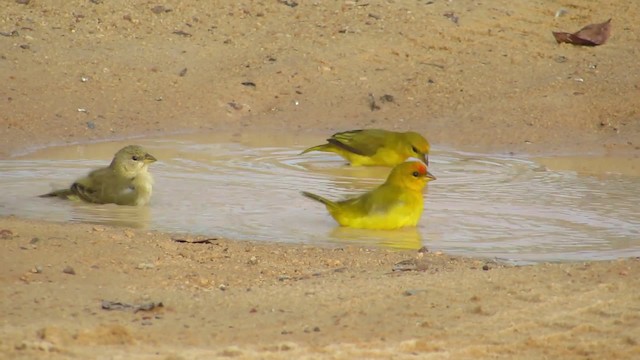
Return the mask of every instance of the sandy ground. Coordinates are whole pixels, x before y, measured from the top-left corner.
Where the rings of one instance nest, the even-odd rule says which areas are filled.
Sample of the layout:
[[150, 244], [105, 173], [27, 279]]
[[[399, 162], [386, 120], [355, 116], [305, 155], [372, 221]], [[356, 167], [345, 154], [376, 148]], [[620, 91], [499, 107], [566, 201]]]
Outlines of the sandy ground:
[[[6, 157], [48, 145], [162, 134], [211, 131], [318, 134], [319, 140], [337, 130], [367, 127], [417, 130], [427, 135], [435, 148], [448, 146], [468, 150], [543, 156], [578, 155], [583, 159], [598, 155], [598, 163], [638, 169], [640, 146], [640, 48], [640, 3], [618, 0], [606, 4], [553, 1], [521, 2], [504, 1], [225, 1], [6, 1], [0, 4], [0, 156]], [[640, 358], [640, 260], [634, 260], [513, 267], [438, 254], [349, 247], [334, 249], [216, 239], [206, 243], [175, 242], [194, 237], [80, 224], [56, 224], [6, 217], [0, 218], [0, 358], [84, 358], [201, 359], [219, 356], [243, 358]], [[613, 35], [607, 44], [593, 48], [555, 44], [551, 30], [571, 31], [613, 17]], [[103, 301], [119, 302], [141, 307], [103, 310]], [[412, 271], [392, 271], [402, 260], [413, 264]], [[569, 12], [555, 18], [561, 8]]]

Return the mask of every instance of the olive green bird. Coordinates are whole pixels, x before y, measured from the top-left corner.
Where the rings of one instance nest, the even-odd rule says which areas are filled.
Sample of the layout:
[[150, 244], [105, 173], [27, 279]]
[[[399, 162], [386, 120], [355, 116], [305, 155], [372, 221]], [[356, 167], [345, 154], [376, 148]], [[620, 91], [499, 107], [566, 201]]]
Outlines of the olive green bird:
[[397, 132], [379, 129], [362, 129], [336, 133], [328, 139], [326, 144], [314, 146], [304, 150], [301, 154], [313, 151], [332, 152], [342, 156], [353, 166], [395, 166], [412, 157], [419, 159], [428, 165], [428, 156], [430, 148], [429, 142], [421, 135], [415, 132]]
[[114, 203], [120, 205], [140, 206], [148, 203], [152, 193], [153, 178], [148, 171], [148, 165], [158, 160], [138, 145], [129, 145], [116, 152], [110, 166], [91, 171], [87, 176], [78, 179], [67, 189], [58, 190], [39, 196], [43, 197], [56, 197], [73, 200], [79, 200], [91, 203], [104, 204]]
[[318, 195], [307, 192], [302, 192], [303, 195], [324, 204], [332, 217], [342, 226], [365, 229], [382, 229], [387, 230], [410, 226], [416, 226], [423, 211], [424, 203], [422, 191], [428, 181], [437, 179], [427, 170], [427, 165], [420, 161], [408, 161], [395, 166], [384, 183], [376, 188], [359, 196], [341, 201], [332, 201]]

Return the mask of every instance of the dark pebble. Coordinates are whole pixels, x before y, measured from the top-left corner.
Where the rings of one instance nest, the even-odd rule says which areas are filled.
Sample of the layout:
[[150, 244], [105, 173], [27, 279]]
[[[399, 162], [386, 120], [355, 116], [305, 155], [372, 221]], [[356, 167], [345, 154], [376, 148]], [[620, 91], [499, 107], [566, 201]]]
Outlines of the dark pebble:
[[151, 8], [151, 11], [155, 14], [159, 14], [164, 13], [172, 11], [161, 5], [158, 5]]
[[89, 129], [95, 129], [95, 127], [96, 127], [94, 122], [92, 121], [87, 121], [86, 124]]
[[66, 266], [63, 270], [63, 273], [69, 274], [71, 275], [75, 275], [76, 273], [74, 269], [70, 266]]
[[482, 270], [486, 271], [490, 270], [490, 269], [489, 265], [485, 264], [484, 266], [483, 264]]
[[427, 247], [425, 246], [421, 247], [419, 250], [418, 248], [418, 253], [428, 253], [429, 251]]
[[386, 94], [382, 96], [381, 95], [380, 99], [383, 103], [386, 102], [394, 102], [394, 100], [395, 100], [393, 96], [388, 94]]
[[279, 0], [280, 3], [292, 8], [293, 8], [299, 5], [298, 4], [296, 1], [286, 0]]
[[185, 37], [190, 37], [193, 35], [189, 33], [181, 30], [177, 30], [172, 32], [173, 34]]

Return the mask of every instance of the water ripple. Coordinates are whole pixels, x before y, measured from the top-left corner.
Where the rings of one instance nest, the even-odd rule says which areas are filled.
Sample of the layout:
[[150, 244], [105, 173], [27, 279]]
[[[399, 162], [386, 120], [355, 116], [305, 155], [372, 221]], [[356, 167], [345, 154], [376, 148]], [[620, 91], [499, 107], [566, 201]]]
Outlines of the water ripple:
[[152, 166], [156, 182], [151, 206], [143, 209], [110, 205], [97, 206], [35, 197], [56, 187], [67, 186], [73, 179], [86, 173], [86, 169], [104, 166], [113, 151], [123, 144], [101, 144], [102, 152], [92, 148], [94, 144], [70, 147], [68, 152], [57, 148], [54, 157], [45, 150], [27, 157], [0, 161], [0, 215], [10, 214], [47, 220], [104, 223], [172, 231], [224, 236], [237, 239], [323, 244], [370, 244], [403, 248], [415, 248], [425, 245], [432, 249], [466, 255], [503, 258], [521, 262], [602, 259], [640, 255], [640, 178], [620, 175], [583, 176], [570, 171], [550, 171], [527, 159], [435, 150], [431, 157], [430, 171], [439, 178], [425, 190], [426, 209], [418, 228], [398, 231], [367, 231], [338, 228], [322, 206], [299, 195], [302, 189], [335, 199], [367, 191], [382, 182], [388, 173], [388, 168], [345, 167], [344, 161], [330, 154], [316, 153], [298, 155], [302, 147], [269, 146], [255, 147], [235, 142], [209, 143], [186, 139], [161, 139], [141, 141], [160, 161]]

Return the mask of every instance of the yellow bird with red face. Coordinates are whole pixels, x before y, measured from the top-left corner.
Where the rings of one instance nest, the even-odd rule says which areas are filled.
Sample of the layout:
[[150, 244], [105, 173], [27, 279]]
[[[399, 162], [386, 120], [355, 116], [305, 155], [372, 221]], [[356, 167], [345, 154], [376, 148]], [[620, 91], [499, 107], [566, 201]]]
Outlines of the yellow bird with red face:
[[332, 217], [342, 226], [367, 229], [393, 229], [417, 225], [424, 208], [423, 191], [426, 183], [436, 179], [428, 170], [426, 164], [421, 161], [407, 161], [394, 167], [383, 184], [368, 192], [356, 197], [340, 201], [332, 201], [318, 195], [307, 192], [302, 192], [303, 195], [324, 204]]

